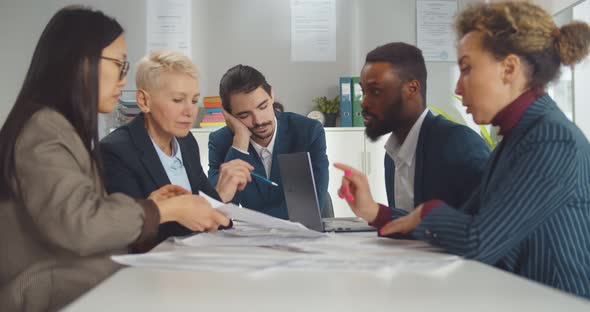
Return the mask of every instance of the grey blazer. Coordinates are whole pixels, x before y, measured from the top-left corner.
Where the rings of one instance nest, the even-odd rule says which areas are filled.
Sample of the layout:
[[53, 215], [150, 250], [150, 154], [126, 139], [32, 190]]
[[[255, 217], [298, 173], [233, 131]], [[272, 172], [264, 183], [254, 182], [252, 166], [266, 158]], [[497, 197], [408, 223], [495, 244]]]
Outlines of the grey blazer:
[[131, 244], [144, 245], [155, 238], [159, 221], [159, 213], [152, 201], [137, 201], [123, 194], [106, 195], [100, 179], [92, 165], [90, 156], [72, 125], [59, 112], [46, 108], [34, 114], [24, 127], [17, 141], [15, 150], [16, 176], [15, 183], [20, 184], [22, 195], [18, 200], [0, 200], [0, 311], [50, 311], [59, 309], [84, 293], [117, 270], [119, 266], [109, 259], [112, 254], [127, 253]]

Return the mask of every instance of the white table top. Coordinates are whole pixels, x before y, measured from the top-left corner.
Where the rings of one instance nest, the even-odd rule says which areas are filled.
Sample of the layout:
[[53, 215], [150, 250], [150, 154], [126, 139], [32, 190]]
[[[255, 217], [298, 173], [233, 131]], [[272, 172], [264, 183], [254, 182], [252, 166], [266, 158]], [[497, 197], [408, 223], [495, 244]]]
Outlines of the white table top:
[[[444, 274], [425, 274], [418, 272], [401, 272], [387, 275], [365, 272], [341, 272], [273, 271], [254, 274], [245, 272], [238, 273], [182, 271], [129, 267], [121, 270], [67, 307], [65, 311], [192, 311], [371, 311], [563, 311], [590, 311], [590, 301], [578, 298], [554, 289], [474, 261], [459, 260], [452, 270]], [[157, 250], [168, 250], [175, 248], [163, 243]], [[384, 245], [404, 245], [393, 240], [387, 240]], [[419, 253], [423, 255], [424, 251], [408, 250], [406, 254]], [[434, 258], [445, 255], [429, 252]], [[252, 247], [253, 252], [272, 252], [267, 250], [259, 251]]]

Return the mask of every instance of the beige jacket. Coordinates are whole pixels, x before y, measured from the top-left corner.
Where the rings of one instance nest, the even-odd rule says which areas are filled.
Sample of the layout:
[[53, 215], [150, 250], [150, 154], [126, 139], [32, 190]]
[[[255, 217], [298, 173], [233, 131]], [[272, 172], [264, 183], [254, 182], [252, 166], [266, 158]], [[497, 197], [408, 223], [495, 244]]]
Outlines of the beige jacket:
[[0, 311], [52, 311], [62, 307], [87, 291], [117, 270], [119, 266], [110, 260], [110, 255], [128, 252], [129, 246], [135, 243], [141, 245], [154, 239], [159, 221], [159, 216], [156, 206], [150, 201], [139, 202], [122, 194], [106, 195], [100, 180], [92, 166], [90, 156], [72, 125], [59, 113], [50, 109], [43, 109], [32, 116], [18, 138], [15, 151], [16, 172], [22, 193], [21, 200], [0, 201]]

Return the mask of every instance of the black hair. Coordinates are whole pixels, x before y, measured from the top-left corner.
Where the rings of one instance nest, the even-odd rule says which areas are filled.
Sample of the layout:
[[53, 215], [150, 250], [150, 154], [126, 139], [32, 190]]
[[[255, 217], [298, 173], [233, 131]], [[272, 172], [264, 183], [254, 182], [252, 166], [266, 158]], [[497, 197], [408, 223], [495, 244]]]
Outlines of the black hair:
[[366, 63], [387, 62], [391, 64], [395, 72], [402, 82], [408, 82], [416, 79], [420, 84], [420, 93], [422, 96], [424, 103], [426, 102], [427, 78], [427, 70], [422, 52], [418, 47], [401, 42], [393, 42], [378, 47], [368, 53], [365, 61]]
[[230, 99], [231, 95], [238, 93], [249, 93], [255, 90], [259, 87], [262, 87], [268, 95], [271, 95], [271, 87], [262, 73], [250, 66], [240, 64], [229, 69], [223, 76], [220, 82], [219, 91], [223, 107], [226, 111], [231, 113], [231, 106]]
[[274, 101], [276, 102], [273, 103], [273, 107], [276, 111], [280, 112], [284, 112], [285, 110], [284, 105], [279, 102]]
[[15, 167], [15, 147], [17, 139], [28, 120], [38, 111], [44, 108], [50, 108], [62, 114], [71, 123], [90, 154], [93, 163], [102, 179], [102, 168], [98, 140], [99, 62], [102, 51], [123, 33], [123, 29], [117, 21], [99, 11], [79, 6], [68, 6], [57, 12], [51, 19], [40, 36], [21, 89], [11, 110], [0, 132], [0, 198], [17, 198], [19, 192], [12, 187], [13, 180], [16, 176]]

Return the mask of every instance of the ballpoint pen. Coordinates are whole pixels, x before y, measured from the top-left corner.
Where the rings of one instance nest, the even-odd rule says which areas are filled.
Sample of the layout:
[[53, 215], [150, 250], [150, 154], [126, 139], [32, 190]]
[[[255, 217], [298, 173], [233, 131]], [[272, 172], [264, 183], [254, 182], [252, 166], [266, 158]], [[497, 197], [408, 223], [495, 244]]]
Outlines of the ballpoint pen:
[[267, 178], [253, 172], [250, 172], [251, 176], [255, 177], [261, 180], [274, 186], [278, 187], [278, 184], [268, 179]]

